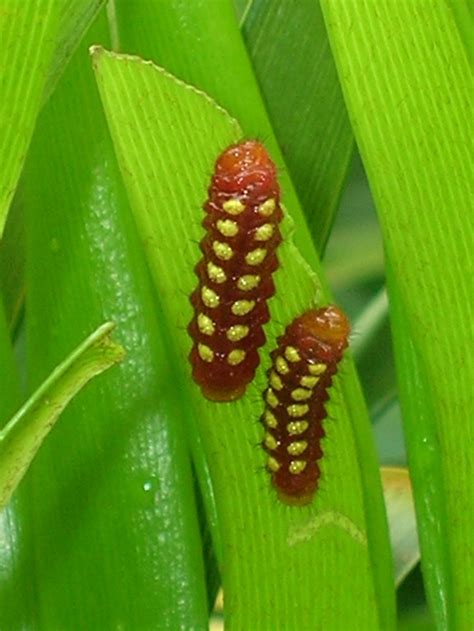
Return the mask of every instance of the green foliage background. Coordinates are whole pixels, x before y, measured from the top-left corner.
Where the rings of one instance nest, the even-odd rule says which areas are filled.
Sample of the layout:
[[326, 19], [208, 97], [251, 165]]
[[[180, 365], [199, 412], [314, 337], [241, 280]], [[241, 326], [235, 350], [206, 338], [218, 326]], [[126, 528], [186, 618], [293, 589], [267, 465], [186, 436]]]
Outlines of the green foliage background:
[[[472, 85], [471, 11], [468, 2], [389, 2], [239, 1], [117, 0], [106, 7], [96, 0], [12, 2], [0, 0], [2, 53], [0, 217], [5, 229], [0, 248], [0, 402], [3, 421], [89, 333], [107, 319], [117, 322], [115, 337], [127, 351], [127, 360], [78, 395], [41, 449], [13, 500], [0, 516], [0, 629], [205, 629], [218, 584], [224, 583], [227, 628], [390, 629], [396, 625], [389, 545], [369, 418], [349, 354], [331, 395], [323, 486], [312, 507], [302, 510], [281, 506], [270, 492], [258, 448], [260, 401], [268, 353], [287, 322], [302, 309], [331, 300], [329, 286], [354, 323], [353, 353], [374, 428], [381, 463], [405, 463], [400, 427], [400, 403], [416, 506], [428, 616], [419, 574], [413, 573], [399, 589], [399, 628], [468, 629], [474, 616], [472, 550], [472, 362], [466, 350], [471, 336], [469, 310], [472, 178], [472, 145], [468, 108]], [[203, 202], [215, 155], [240, 137], [262, 137], [278, 165], [287, 215], [275, 299], [260, 371], [242, 402], [217, 406], [204, 401], [189, 377], [187, 324]], [[132, 57], [106, 52], [105, 48], [150, 59], [165, 71]], [[93, 68], [87, 51], [94, 43]]]

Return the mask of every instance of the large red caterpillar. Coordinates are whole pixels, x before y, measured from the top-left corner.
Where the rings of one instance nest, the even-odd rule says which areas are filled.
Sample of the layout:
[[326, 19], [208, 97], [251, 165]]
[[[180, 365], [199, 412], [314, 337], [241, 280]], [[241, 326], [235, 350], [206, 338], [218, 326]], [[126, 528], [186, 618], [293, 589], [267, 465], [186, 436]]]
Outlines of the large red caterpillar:
[[259, 362], [258, 349], [266, 341], [262, 326], [270, 319], [267, 301], [275, 292], [272, 274], [278, 267], [276, 248], [282, 240], [278, 225], [282, 218], [279, 200], [280, 195], [275, 166], [263, 145], [253, 139], [230, 146], [218, 157], [204, 208], [207, 214], [202, 224], [207, 232], [200, 244], [203, 257], [195, 269], [200, 283], [190, 298], [195, 311], [188, 330], [194, 342], [190, 355], [194, 379], [208, 399], [216, 401], [231, 401], [243, 395], [248, 384], [253, 378]]
[[341, 310], [332, 305], [324, 308], [309, 310], [294, 320], [286, 329], [284, 335], [277, 339], [278, 347], [271, 353], [272, 365], [268, 372], [269, 385], [264, 394], [266, 406], [261, 420], [266, 430], [263, 446], [268, 455], [266, 467], [272, 476], [272, 482], [281, 500], [289, 504], [300, 505], [310, 502], [317, 489], [320, 475], [319, 461], [322, 456], [321, 441], [325, 434], [323, 422], [327, 415], [325, 404], [329, 396], [328, 390], [344, 350], [348, 346], [349, 322]]

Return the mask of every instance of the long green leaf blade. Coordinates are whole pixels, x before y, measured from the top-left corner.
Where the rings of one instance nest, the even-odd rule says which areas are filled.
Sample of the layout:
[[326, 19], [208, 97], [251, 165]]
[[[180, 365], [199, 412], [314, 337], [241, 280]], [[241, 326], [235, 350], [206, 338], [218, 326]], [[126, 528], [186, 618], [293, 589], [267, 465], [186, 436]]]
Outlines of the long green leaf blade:
[[313, 240], [321, 255], [324, 250], [350, 163], [354, 141], [319, 3], [312, 0], [284, 1], [263, 0], [248, 3], [241, 19], [241, 27], [274, 130], [304, 211]]
[[474, 566], [472, 562], [472, 508], [474, 501], [474, 474], [470, 449], [474, 439], [474, 413], [472, 405], [473, 362], [465, 356], [472, 339], [470, 300], [472, 289], [472, 226], [468, 220], [473, 197], [472, 138], [472, 115], [470, 107], [474, 85], [463, 42], [448, 2], [403, 3], [363, 1], [356, 3], [323, 1], [323, 8], [350, 116], [378, 209], [389, 262], [389, 292], [406, 437], [420, 531], [420, 539], [427, 592], [440, 629], [470, 628], [474, 615]]
[[107, 26], [103, 15], [72, 58], [70, 65], [40, 116], [22, 179], [27, 222], [27, 270], [28, 292], [26, 308], [28, 377], [30, 386], [38, 383], [90, 327], [106, 318], [118, 322], [117, 340], [127, 349], [127, 361], [94, 383], [65, 412], [63, 420], [43, 446], [15, 498], [16, 539], [14, 560], [2, 559], [5, 580], [0, 586], [0, 629], [26, 628], [49, 631], [63, 629], [205, 629], [208, 615], [200, 534], [194, 495], [194, 485], [184, 429], [176, 420], [185, 418], [188, 412], [174, 386], [176, 380], [150, 279], [124, 191], [90, 65], [86, 44], [108, 40]]
[[75, 46], [104, 0], [75, 0], [67, 3], [55, 0], [0, 0], [0, 40], [2, 44], [0, 54], [0, 66], [2, 78], [0, 94], [0, 160], [2, 167], [0, 174], [0, 238], [3, 232], [10, 204], [12, 200], [33, 132], [36, 119], [43, 101], [52, 90], [57, 79]]
[[0, 510], [6, 505], [34, 458], [43, 441], [54, 426], [58, 418], [71, 399], [95, 376], [103, 372], [124, 358], [123, 348], [110, 340], [109, 335], [114, 325], [108, 322], [92, 334], [56, 368], [46, 381], [37, 390], [0, 432]]
[[[262, 137], [280, 167], [280, 177], [287, 204], [296, 223], [295, 243], [306, 260], [315, 270], [319, 271], [319, 262], [290, 178], [287, 177], [283, 159], [261, 100], [253, 72], [238, 27], [230, 0], [223, 0], [218, 3], [200, 2], [185, 2], [174, 0], [158, 4], [152, 0], [143, 0], [139, 3], [128, 0], [116, 0], [118, 45], [128, 52], [135, 52], [162, 65], [187, 82], [204, 90], [238, 119], [247, 137]], [[365, 412], [359, 408], [359, 390], [353, 394], [352, 403], [357, 410], [351, 414], [356, 427], [354, 435], [360, 457], [362, 475], [364, 479], [365, 506], [374, 573], [375, 588], [378, 593], [382, 615], [386, 621], [385, 626], [389, 627], [393, 616], [393, 598], [388, 581], [391, 574], [390, 561], [387, 555], [387, 544], [380, 486], [374, 489], [375, 460]], [[325, 287], [325, 279], [319, 274], [319, 282]]]
[[[184, 378], [183, 393], [195, 410], [200, 426], [189, 430], [201, 439], [208, 460], [217, 507], [221, 539], [224, 588], [229, 628], [306, 628], [318, 621], [328, 629], [355, 623], [351, 592], [356, 588], [360, 597], [356, 623], [361, 628], [377, 628], [378, 622], [376, 598], [381, 597], [385, 610], [381, 614], [383, 628], [391, 628], [389, 562], [381, 541], [373, 540], [367, 549], [365, 511], [377, 516], [377, 481], [370, 466], [375, 465], [365, 424], [357, 423], [357, 447], [348, 418], [349, 411], [355, 423], [364, 417], [364, 407], [348, 361], [341, 381], [333, 396], [330, 415], [338, 418], [328, 429], [325, 490], [316, 499], [316, 509], [293, 510], [276, 502], [263, 469], [263, 453], [256, 448], [262, 436], [257, 420], [261, 412], [260, 394], [264, 387], [266, 359], [246, 397], [237, 403], [217, 405], [205, 401], [195, 385], [190, 380], [187, 359], [190, 343], [184, 329], [192, 316], [188, 298], [196, 281], [193, 268], [198, 252], [196, 241], [201, 237], [199, 203], [205, 199], [206, 180], [218, 152], [242, 135], [237, 123], [205, 96], [147, 62], [95, 48], [93, 54], [97, 79], [131, 203], [163, 307]], [[314, 301], [324, 300], [321, 286], [290, 241], [291, 222], [284, 221], [285, 243], [281, 251], [281, 269], [277, 275], [277, 297], [272, 303], [273, 322], [267, 329], [271, 348], [284, 323]], [[364, 491], [356, 451], [362, 449], [370, 475], [363, 480], [369, 485]], [[369, 558], [378, 550], [381, 574], [374, 578]], [[384, 520], [375, 524], [383, 540]], [[382, 575], [386, 580], [385, 586], [379, 582]]]
[[8, 211], [20, 173], [39, 109], [47, 70], [54, 51], [58, 29], [60, 8], [55, 0], [30, 0], [23, 2], [17, 2], [10, 0], [1, 0], [0, 5], [0, 40], [2, 44], [0, 54], [0, 65], [2, 76], [0, 99], [0, 160], [2, 167], [0, 174], [0, 238], [2, 234]]

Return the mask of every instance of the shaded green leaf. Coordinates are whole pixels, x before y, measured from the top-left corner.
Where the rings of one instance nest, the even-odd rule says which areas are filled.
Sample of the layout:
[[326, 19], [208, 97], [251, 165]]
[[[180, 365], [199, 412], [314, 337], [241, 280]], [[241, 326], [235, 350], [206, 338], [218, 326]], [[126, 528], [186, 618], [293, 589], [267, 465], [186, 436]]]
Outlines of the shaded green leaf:
[[309, 228], [319, 253], [324, 250], [350, 163], [354, 141], [326, 32], [325, 26], [319, 3], [312, 0], [284, 1], [263, 0], [246, 3], [241, 20], [241, 27], [274, 130], [307, 219]]
[[0, 429], [18, 407], [20, 394], [19, 381], [16, 367], [10, 340], [9, 329], [2, 302], [0, 297]]
[[379, 459], [382, 465], [386, 465], [399, 466], [406, 465], [406, 453], [404, 440], [400, 406], [397, 398], [393, 395], [390, 399], [379, 401], [378, 405], [374, 406], [373, 412], [374, 424], [373, 428], [376, 442], [378, 449]]
[[26, 289], [25, 284], [25, 220], [21, 198], [21, 193], [17, 190], [9, 212], [3, 236], [0, 242], [0, 290], [4, 305], [6, 321], [10, 332], [14, 333], [19, 323], [24, 303]]
[[59, 11], [59, 21], [58, 36], [46, 79], [43, 101], [46, 101], [54, 90], [58, 80], [77, 46], [100, 9], [105, 4], [105, 0], [68, 0], [68, 2], [57, 2], [56, 4]]
[[[20, 406], [20, 387], [16, 364], [10, 340], [7, 321], [4, 313], [3, 306], [0, 299], [0, 429]], [[16, 537], [13, 511], [14, 499], [0, 513], [0, 564], [0, 582], [6, 580], [5, 567], [12, 563], [15, 555], [15, 547]]]

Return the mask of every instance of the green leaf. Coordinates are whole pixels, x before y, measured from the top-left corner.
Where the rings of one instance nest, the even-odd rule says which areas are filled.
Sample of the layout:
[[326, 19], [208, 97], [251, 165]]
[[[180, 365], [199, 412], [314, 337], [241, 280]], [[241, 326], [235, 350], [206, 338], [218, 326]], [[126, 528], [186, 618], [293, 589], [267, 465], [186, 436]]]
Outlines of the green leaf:
[[[358, 313], [357, 319], [354, 320], [351, 344], [354, 355], [359, 376], [372, 417], [376, 418], [378, 410], [388, 402], [396, 393], [396, 376], [392, 348], [392, 342], [389, 321], [389, 306], [385, 287], [382, 287], [378, 292], [372, 295], [363, 310]], [[347, 288], [348, 293], [356, 294], [358, 287], [350, 284]]]
[[[20, 406], [20, 388], [18, 375], [8, 330], [8, 326], [1, 300], [0, 301], [0, 429]], [[14, 526], [13, 507], [14, 503], [13, 499], [8, 506], [0, 511], [0, 552], [0, 585], [6, 578], [4, 568], [12, 563], [15, 552], [16, 533]]]
[[9, 0], [1, 0], [0, 5], [0, 40], [2, 44], [0, 56], [0, 65], [2, 76], [0, 99], [0, 161], [2, 165], [0, 176], [0, 237], [1, 237], [9, 208], [20, 173], [39, 109], [45, 81], [45, 76], [54, 51], [59, 23], [59, 4], [53, 0], [17, 2]]
[[316, 247], [321, 254], [324, 250], [350, 163], [354, 141], [327, 36], [326, 29], [319, 3], [312, 0], [286, 1], [262, 0], [258, 2], [249, 2], [241, 19], [241, 27], [272, 124], [308, 222]]
[[13, 0], [0, 0], [0, 40], [2, 44], [0, 55], [0, 66], [2, 77], [0, 97], [0, 160], [2, 167], [0, 174], [0, 238], [2, 235], [7, 215], [33, 132], [36, 119], [46, 92], [51, 91], [54, 82], [72, 50], [103, 0], [76, 0], [66, 3], [55, 0], [27, 0], [20, 2]]
[[401, 618], [398, 627], [398, 631], [436, 631], [436, 627], [433, 623], [432, 619], [428, 611], [424, 609], [416, 610], [408, 615]]
[[[263, 433], [257, 421], [261, 413], [261, 393], [265, 385], [269, 351], [286, 322], [311, 304], [326, 301], [319, 281], [303, 260], [291, 241], [292, 224], [288, 216], [283, 223], [284, 242], [279, 254], [281, 269], [276, 273], [277, 297], [271, 301], [272, 321], [266, 330], [269, 342], [264, 352], [262, 365], [246, 396], [236, 403], [216, 405], [205, 400], [190, 378], [188, 360], [190, 341], [184, 329], [192, 317], [189, 296], [197, 281], [192, 269], [199, 256], [201, 205], [206, 196], [206, 183], [218, 152], [243, 135], [237, 123], [208, 97], [147, 62], [129, 56], [111, 54], [96, 46], [92, 51], [97, 80], [131, 204], [160, 299], [183, 379], [181, 395], [196, 412], [188, 430], [193, 440], [200, 440], [209, 466], [217, 511], [228, 628], [305, 628], [317, 618], [325, 628], [353, 625], [363, 628], [377, 628], [379, 604], [382, 628], [391, 628], [393, 623], [390, 592], [391, 574], [373, 452], [363, 402], [348, 358], [333, 393], [328, 414], [336, 421], [328, 422], [323, 487], [311, 508], [295, 509], [277, 502], [268, 484], [263, 451], [257, 448]], [[284, 189], [284, 201], [292, 210], [295, 199]], [[356, 612], [353, 606], [354, 589], [360, 595]], [[379, 567], [370, 565], [374, 554]], [[371, 530], [367, 546], [369, 519]]]
[[48, 69], [43, 97], [43, 101], [46, 101], [54, 90], [58, 80], [77, 46], [100, 9], [105, 4], [105, 0], [68, 0], [68, 2], [56, 2], [59, 13], [59, 20], [58, 37], [56, 43], [55, 50]]
[[12, 494], [25, 474], [44, 440], [54, 426], [61, 413], [75, 395], [95, 376], [103, 372], [124, 358], [124, 352], [121, 346], [113, 342], [108, 336], [115, 325], [107, 322], [94, 332], [57, 367], [0, 432], [0, 510], [7, 504]]
[[[130, 0], [117, 0], [116, 7], [118, 43], [128, 52], [136, 51], [143, 57], [153, 59], [189, 83], [205, 90], [239, 120], [247, 137], [255, 136], [264, 138], [267, 146], [280, 167], [280, 180], [285, 193], [286, 202], [296, 223], [295, 243], [308, 263], [318, 270], [319, 264], [312, 241], [294, 192], [292, 182], [287, 176], [282, 157], [263, 106], [248, 57], [240, 36], [231, 3], [227, 0], [216, 3], [199, 2], [184, 3], [180, 0], [172, 0], [158, 4], [152, 0], [144, 0], [138, 3]], [[386, 524], [381, 509], [381, 490], [374, 477], [377, 470], [370, 436], [366, 422], [366, 413], [359, 408], [352, 416], [356, 425], [354, 436], [363, 466], [361, 470], [369, 535], [369, 544], [373, 561], [375, 587], [381, 603], [380, 610], [388, 628], [391, 624], [393, 605], [390, 582], [390, 560], [387, 556]], [[358, 408], [359, 395], [358, 390], [352, 403]], [[321, 276], [319, 281], [325, 285]]]
[[474, 500], [474, 478], [471, 462], [471, 447], [474, 437], [474, 416], [472, 406], [473, 363], [465, 355], [472, 339], [470, 304], [472, 273], [468, 268], [472, 249], [472, 228], [469, 223], [474, 175], [470, 104], [474, 85], [463, 42], [447, 1], [419, 3], [367, 2], [351, 3], [322, 1], [323, 9], [349, 113], [377, 207], [389, 265], [388, 285], [405, 431], [418, 518], [424, 576], [430, 603], [440, 629], [469, 628], [474, 618], [474, 569], [468, 550], [472, 549], [472, 507]]
[[405, 312], [391, 269], [390, 261], [387, 261], [387, 279], [390, 290], [391, 314], [397, 373], [405, 378], [399, 378], [399, 397], [403, 415], [404, 433], [417, 514], [418, 532], [420, 543], [422, 567], [429, 563], [423, 574], [427, 596], [434, 617], [437, 622], [441, 620], [445, 629], [456, 628], [452, 621], [454, 613], [452, 607], [453, 596], [449, 554], [449, 549], [446, 544], [448, 531], [443, 475], [440, 456], [440, 446], [433, 420], [436, 416], [433, 399], [426, 393], [431, 393], [424, 367], [421, 363], [411, 332], [406, 321]]
[[366, 307], [367, 298], [372, 299], [373, 291], [379, 289], [384, 283], [384, 260], [381, 235], [374, 205], [365, 173], [359, 154], [355, 153], [335, 222], [331, 231], [331, 237], [324, 255], [324, 265], [330, 286], [340, 301], [350, 307], [354, 315]]
[[[22, 310], [25, 294], [24, 262], [25, 256], [25, 220], [23, 214], [23, 203], [21, 197], [21, 191], [16, 190], [5, 227], [5, 233], [0, 243], [0, 286], [2, 290], [7, 320], [11, 330], [15, 331]], [[44, 82], [44, 88], [42, 98], [43, 103], [49, 98], [65, 66], [83, 34], [102, 4], [104, 0], [75, 0], [65, 3], [56, 3], [54, 8], [60, 11], [58, 19], [59, 23], [56, 45]], [[8, 159], [13, 161], [15, 157], [10, 154]]]
[[0, 429], [18, 407], [20, 392], [18, 376], [10, 340], [8, 324], [1, 299], [0, 300]]
[[17, 190], [9, 212], [3, 237], [0, 241], [0, 290], [5, 310], [5, 317], [10, 332], [15, 332], [20, 321], [25, 298], [25, 243], [26, 239], [25, 232], [25, 220], [21, 198], [21, 191]]
[[84, 40], [40, 116], [22, 179], [27, 230], [27, 363], [29, 387], [38, 383], [77, 341], [98, 322], [108, 319], [118, 322], [117, 339], [127, 351], [127, 361], [92, 384], [64, 413], [64, 418], [40, 450], [30, 472], [15, 496], [9, 558], [1, 558], [0, 629], [28, 628], [43, 631], [78, 628], [107, 630], [128, 629], [205, 629], [208, 615], [202, 550], [194, 494], [194, 486], [183, 419], [189, 412], [182, 399], [165, 337], [161, 335], [162, 320], [116, 162], [86, 48], [94, 41], [108, 41], [107, 25], [104, 14]]
[[470, 0], [448, 0], [447, 4], [453, 14], [453, 16], [465, 49], [466, 55], [471, 67], [474, 65], [474, 40], [472, 36], [474, 25], [474, 16], [473, 5]]

